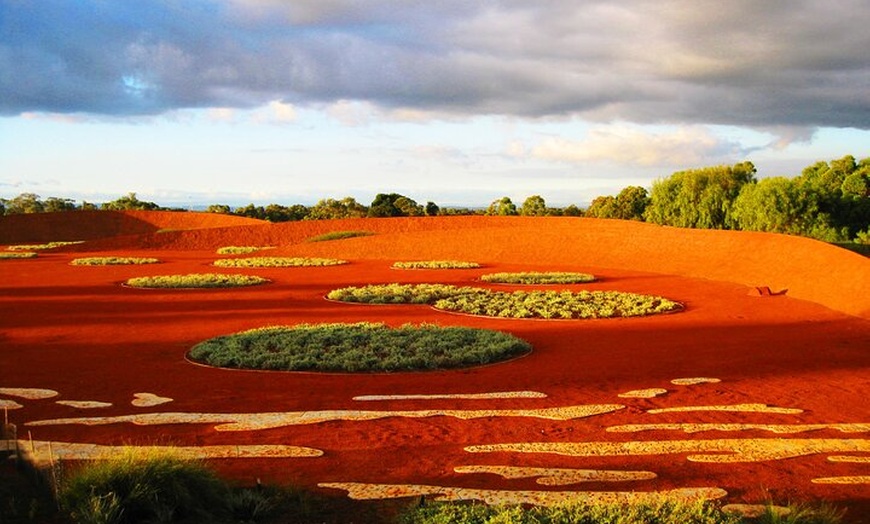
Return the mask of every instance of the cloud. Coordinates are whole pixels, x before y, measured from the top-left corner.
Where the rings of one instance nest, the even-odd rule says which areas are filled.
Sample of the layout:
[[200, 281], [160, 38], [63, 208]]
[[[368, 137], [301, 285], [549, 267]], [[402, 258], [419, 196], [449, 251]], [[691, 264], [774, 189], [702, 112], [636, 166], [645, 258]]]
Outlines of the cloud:
[[[741, 160], [745, 152], [740, 144], [719, 137], [706, 128], [698, 126], [688, 126], [657, 132], [634, 126], [620, 124], [597, 127], [590, 130], [587, 137], [579, 140], [573, 140], [557, 137], [547, 138], [527, 151], [530, 156], [539, 159], [581, 164], [590, 163], [606, 163], [614, 165], [649, 167], [668, 167], [705, 164], [713, 162], [728, 162]], [[511, 147], [513, 151], [523, 151], [514, 143]]]
[[428, 118], [502, 115], [664, 124], [708, 124], [810, 128], [821, 126], [870, 128], [870, 32], [870, 9], [863, 0], [773, 2], [694, 0], [558, 1], [512, 0], [469, 2], [462, 0], [427, 1], [273, 0], [221, 0], [130, 2], [43, 0], [36, 2], [0, 1], [0, 114], [15, 115], [27, 112], [153, 115], [186, 108], [256, 108], [277, 100], [298, 107], [356, 103], [377, 107], [376, 114]]

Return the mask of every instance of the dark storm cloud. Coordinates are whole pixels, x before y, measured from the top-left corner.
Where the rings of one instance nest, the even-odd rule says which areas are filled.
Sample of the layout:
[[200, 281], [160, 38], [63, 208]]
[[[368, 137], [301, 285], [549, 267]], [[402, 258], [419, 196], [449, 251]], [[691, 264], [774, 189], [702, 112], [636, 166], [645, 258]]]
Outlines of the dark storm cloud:
[[870, 128], [870, 9], [865, 0], [759, 2], [754, 0], [590, 1], [539, 2], [534, 0], [416, 2], [321, 0], [287, 2], [275, 0], [106, 2], [49, 0], [0, 0], [0, 114], [12, 115], [30, 111], [119, 115], [155, 114], [179, 108], [212, 107], [253, 107], [275, 99], [301, 105], [360, 99], [387, 109], [407, 108], [458, 115], [499, 114], [532, 117], [571, 116], [603, 121], [618, 120], [647, 123], [708, 123], [762, 126], [821, 126]]

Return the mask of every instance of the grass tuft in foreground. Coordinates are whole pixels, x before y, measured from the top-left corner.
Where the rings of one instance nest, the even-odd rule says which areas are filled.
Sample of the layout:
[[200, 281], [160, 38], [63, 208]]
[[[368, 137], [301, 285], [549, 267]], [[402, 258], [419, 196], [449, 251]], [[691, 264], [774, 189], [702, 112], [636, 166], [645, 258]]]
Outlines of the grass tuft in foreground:
[[84, 241], [56, 241], [40, 244], [25, 244], [9, 246], [7, 249], [11, 251], [35, 251], [53, 249], [59, 247], [84, 243]]
[[480, 264], [474, 262], [470, 262], [453, 260], [432, 260], [430, 261], [403, 261], [395, 262], [391, 267], [395, 269], [468, 269], [479, 268]]
[[578, 503], [552, 507], [486, 506], [481, 504], [435, 502], [410, 509], [401, 516], [401, 524], [578, 524], [840, 524], [844, 514], [825, 505], [815, 508], [800, 506], [790, 506], [788, 515], [780, 516], [772, 508], [757, 518], [745, 518], [733, 513], [723, 512], [715, 503], [701, 501], [687, 502], [664, 499], [660, 502], [632, 504], [590, 504]]
[[222, 255], [231, 255], [248, 254], [262, 250], [273, 249], [273, 247], [269, 246], [224, 246], [216, 250], [216, 253]]
[[218, 267], [243, 267], [248, 268], [271, 267], [311, 267], [330, 266], [347, 264], [347, 261], [338, 259], [318, 258], [280, 257], [249, 257], [247, 258], [223, 259], [217, 260], [212, 264]]
[[0, 259], [19, 259], [36, 258], [39, 254], [35, 252], [17, 251], [15, 252], [0, 252]]
[[86, 257], [73, 259], [69, 264], [73, 265], [102, 266], [107, 265], [139, 265], [160, 263], [159, 259], [143, 257]]
[[503, 272], [482, 275], [480, 279], [485, 282], [494, 283], [517, 284], [571, 284], [592, 282], [596, 279], [594, 275], [584, 273], [568, 272], [529, 272], [511, 273]]
[[375, 233], [367, 231], [335, 231], [312, 237], [306, 240], [309, 242], [316, 242], [336, 240], [358, 237], [371, 236], [375, 234]]
[[189, 356], [192, 360], [218, 367], [291, 371], [386, 372], [458, 368], [486, 364], [509, 359], [529, 352], [532, 348], [527, 342], [502, 332], [462, 327], [442, 327], [428, 324], [418, 325], [405, 325], [394, 329], [380, 323], [366, 323], [346, 324], [324, 324], [266, 327], [218, 337], [201, 342], [191, 349]]
[[126, 286], [142, 288], [217, 288], [251, 286], [269, 282], [269, 280], [260, 276], [204, 273], [206, 274], [167, 275], [130, 278], [126, 282]]

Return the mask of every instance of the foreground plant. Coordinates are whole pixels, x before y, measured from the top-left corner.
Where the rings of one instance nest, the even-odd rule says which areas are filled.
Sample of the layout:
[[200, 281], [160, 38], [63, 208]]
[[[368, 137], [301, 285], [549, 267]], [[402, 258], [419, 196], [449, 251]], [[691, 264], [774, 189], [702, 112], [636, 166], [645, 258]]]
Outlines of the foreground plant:
[[271, 326], [209, 339], [194, 346], [188, 355], [192, 360], [219, 367], [292, 371], [338, 371], [343, 372], [406, 371], [457, 368], [485, 364], [508, 359], [529, 352], [532, 348], [527, 342], [502, 332], [462, 327], [441, 327], [428, 324], [418, 325], [405, 325], [394, 329], [380, 323], [339, 324], [303, 324], [295, 326]]
[[480, 264], [473, 262], [450, 260], [433, 260], [429, 261], [404, 261], [396, 262], [391, 266], [395, 269], [468, 269], [479, 268]]
[[224, 246], [216, 250], [216, 253], [222, 255], [227, 255], [248, 254], [262, 250], [273, 249], [273, 247], [269, 246]]
[[503, 272], [483, 275], [479, 278], [483, 281], [493, 283], [518, 284], [567, 284], [586, 283], [595, 281], [595, 276], [590, 274], [571, 272], [527, 272], [513, 273]]
[[260, 276], [204, 273], [206, 274], [167, 275], [130, 278], [126, 282], [126, 286], [144, 288], [215, 288], [248, 286], [262, 284], [270, 281]]
[[143, 257], [87, 257], [74, 259], [69, 263], [72, 265], [94, 265], [98, 266], [107, 265], [139, 265], [159, 263], [159, 259]]
[[338, 259], [318, 258], [280, 257], [249, 257], [247, 258], [223, 259], [216, 260], [213, 264], [218, 267], [244, 267], [248, 268], [259, 267], [307, 267], [330, 266], [347, 264], [347, 261]]
[[368, 231], [335, 231], [309, 238], [307, 242], [316, 242], [336, 240], [358, 237], [369, 236], [376, 234]]

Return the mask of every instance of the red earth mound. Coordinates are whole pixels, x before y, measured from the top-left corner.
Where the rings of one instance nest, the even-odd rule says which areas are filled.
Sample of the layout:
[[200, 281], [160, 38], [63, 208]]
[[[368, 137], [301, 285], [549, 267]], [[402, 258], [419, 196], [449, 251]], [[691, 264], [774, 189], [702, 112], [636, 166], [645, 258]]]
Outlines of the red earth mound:
[[[289, 458], [228, 458], [213, 462], [222, 473], [237, 480], [294, 483], [344, 498], [346, 489], [377, 491], [375, 484], [393, 485], [386, 491], [410, 494], [462, 488], [480, 498], [501, 495], [543, 497], [566, 492], [579, 497], [606, 492], [649, 492], [693, 488], [725, 490], [725, 502], [830, 501], [849, 508], [850, 522], [865, 522], [870, 512], [870, 412], [864, 403], [870, 380], [870, 260], [812, 240], [764, 234], [685, 230], [616, 221], [560, 218], [437, 217], [240, 225], [229, 223], [182, 231], [119, 231], [117, 235], [42, 254], [36, 259], [0, 261], [4, 277], [0, 289], [0, 400], [22, 406], [8, 411], [9, 420], [37, 442], [103, 444], [167, 444], [196, 447], [229, 446], [241, 456], [253, 445], [294, 445], [323, 451], [321, 456]], [[390, 325], [427, 322], [502, 330], [532, 342], [535, 352], [524, 358], [502, 364], [451, 372], [340, 375], [237, 371], [193, 365], [184, 358], [191, 345], [210, 337], [265, 325], [379, 320]], [[681, 313], [630, 319], [550, 322], [480, 318], [437, 312], [426, 306], [359, 306], [325, 301], [324, 294], [337, 287], [392, 282], [435, 282], [507, 289], [512, 286], [482, 284], [480, 274], [499, 271], [578, 271], [596, 274], [598, 282], [544, 289], [606, 289], [663, 295], [686, 305]], [[225, 245], [275, 245], [270, 255], [332, 257], [351, 261], [334, 267], [220, 270], [268, 277], [271, 285], [219, 290], [136, 290], [118, 285], [133, 276], [214, 271], [215, 249]], [[514, 479], [497, 475], [507, 466], [564, 470], [625, 470], [645, 472], [631, 481], [592, 480], [560, 486], [537, 482], [541, 469]], [[149, 266], [77, 267], [68, 261], [83, 255], [152, 256], [163, 262]], [[458, 259], [482, 263], [480, 270], [391, 270], [395, 260]], [[323, 232], [364, 229], [377, 235], [314, 243], [304, 241]], [[12, 387], [56, 390], [54, 397], [24, 398]], [[507, 391], [543, 394], [502, 398], [479, 395]], [[788, 292], [760, 297], [756, 287]], [[697, 383], [674, 378], [718, 378]], [[87, 409], [84, 400], [105, 403]]]

